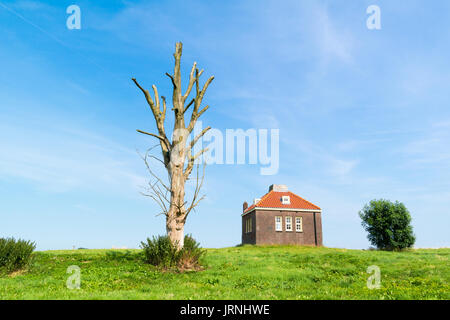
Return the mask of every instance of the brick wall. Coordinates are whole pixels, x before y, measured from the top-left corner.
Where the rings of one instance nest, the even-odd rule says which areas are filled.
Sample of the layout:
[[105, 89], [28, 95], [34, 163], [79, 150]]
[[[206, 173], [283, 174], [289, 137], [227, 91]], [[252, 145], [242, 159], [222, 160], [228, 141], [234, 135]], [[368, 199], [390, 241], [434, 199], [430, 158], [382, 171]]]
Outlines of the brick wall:
[[[256, 216], [256, 228], [253, 228], [254, 233], [246, 235], [243, 233], [243, 243], [266, 244], [287, 244], [310, 245], [315, 245], [317, 236], [317, 245], [322, 246], [323, 241], [322, 236], [322, 230], [321, 213], [304, 212], [300, 211], [282, 211], [256, 210], [251, 213], [243, 217], [243, 230], [245, 231], [244, 219], [252, 214], [252, 221]], [[303, 232], [296, 232], [295, 227], [295, 217], [302, 217], [303, 227]], [[282, 231], [275, 231], [275, 216], [282, 216]], [[285, 216], [292, 216], [292, 231], [285, 231]], [[316, 217], [316, 237], [314, 231], [314, 213]]]
[[[242, 217], [242, 244], [256, 244], [256, 234], [255, 229], [256, 231], [255, 211], [252, 212]], [[246, 223], [245, 223], [247, 219], [251, 219], [252, 223], [252, 232], [250, 233], [246, 233]]]

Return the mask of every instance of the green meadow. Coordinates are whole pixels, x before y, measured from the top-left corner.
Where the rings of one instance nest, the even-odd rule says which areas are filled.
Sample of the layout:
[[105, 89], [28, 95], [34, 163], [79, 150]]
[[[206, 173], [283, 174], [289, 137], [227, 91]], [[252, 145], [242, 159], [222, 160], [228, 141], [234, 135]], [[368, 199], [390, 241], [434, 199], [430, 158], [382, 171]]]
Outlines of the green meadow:
[[[0, 275], [0, 299], [446, 299], [450, 298], [448, 281], [450, 276], [449, 259], [450, 249], [422, 249], [399, 252], [374, 251], [288, 246], [242, 246], [217, 249], [208, 249], [203, 261], [205, 270], [197, 272], [164, 272], [142, 262], [141, 250], [75, 250], [34, 252], [31, 265], [27, 269], [8, 275]], [[77, 265], [81, 271], [81, 289], [68, 289], [66, 285], [67, 280], [71, 275], [67, 273], [67, 267]], [[381, 274], [379, 289], [368, 289], [367, 281], [371, 274], [367, 273], [367, 268], [372, 265], [379, 266]]]

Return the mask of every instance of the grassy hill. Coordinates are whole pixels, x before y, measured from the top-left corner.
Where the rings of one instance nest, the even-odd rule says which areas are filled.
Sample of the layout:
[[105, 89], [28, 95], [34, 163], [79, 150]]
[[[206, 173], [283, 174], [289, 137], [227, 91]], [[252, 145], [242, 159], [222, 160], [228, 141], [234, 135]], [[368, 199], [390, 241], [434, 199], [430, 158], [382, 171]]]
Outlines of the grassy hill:
[[[77, 250], [36, 252], [29, 270], [6, 276], [0, 276], [0, 299], [446, 299], [450, 298], [448, 281], [450, 276], [449, 261], [450, 249], [422, 249], [405, 252], [388, 252], [285, 246], [264, 247], [244, 246], [218, 249], [208, 249], [204, 261], [207, 266], [206, 270], [199, 272], [177, 273], [161, 272], [141, 262], [139, 250]], [[70, 275], [65, 272], [70, 265], [78, 265], [81, 269], [81, 289], [70, 290], [66, 288], [66, 281]], [[381, 271], [381, 288], [369, 290], [366, 285], [369, 275], [366, 271], [369, 265], [377, 265]]]

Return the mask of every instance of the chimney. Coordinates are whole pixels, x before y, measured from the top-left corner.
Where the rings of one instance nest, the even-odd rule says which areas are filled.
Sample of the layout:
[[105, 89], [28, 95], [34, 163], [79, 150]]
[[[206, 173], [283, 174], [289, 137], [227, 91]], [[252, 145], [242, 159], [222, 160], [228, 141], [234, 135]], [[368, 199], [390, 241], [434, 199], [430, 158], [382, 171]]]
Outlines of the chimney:
[[244, 202], [243, 205], [243, 212], [245, 212], [245, 211], [248, 207], [248, 203], [246, 202]]
[[269, 186], [269, 193], [270, 191], [279, 192], [286, 192], [288, 191], [288, 187], [285, 185], [271, 184], [273, 185]]

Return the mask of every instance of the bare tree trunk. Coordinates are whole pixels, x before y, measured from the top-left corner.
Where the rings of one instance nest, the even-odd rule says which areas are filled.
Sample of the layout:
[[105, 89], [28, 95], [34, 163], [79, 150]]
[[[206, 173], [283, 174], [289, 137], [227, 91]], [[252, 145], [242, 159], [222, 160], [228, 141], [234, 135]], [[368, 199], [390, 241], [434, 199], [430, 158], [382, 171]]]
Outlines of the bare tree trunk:
[[[174, 56], [175, 62], [173, 75], [165, 73], [172, 80], [173, 90], [172, 99], [174, 115], [174, 122], [172, 142], [167, 138], [164, 125], [166, 113], [166, 99], [162, 96], [163, 107], [161, 111], [159, 96], [156, 86], [152, 86], [155, 97], [154, 102], [149, 92], [140, 86], [136, 79], [132, 78], [137, 87], [143, 92], [155, 118], [158, 134], [136, 130], [139, 132], [159, 139], [163, 160], [156, 159], [163, 163], [168, 173], [169, 185], [165, 184], [153, 172], [147, 160], [148, 154], [143, 158], [148, 170], [156, 180], [155, 184], [150, 181], [150, 194], [144, 194], [153, 198], [160, 206], [166, 217], [166, 231], [172, 243], [181, 249], [184, 245], [184, 225], [189, 214], [203, 198], [198, 196], [203, 182], [204, 172], [200, 182], [197, 168], [197, 182], [191, 203], [186, 208], [185, 195], [185, 184], [193, 170], [195, 160], [203, 154], [206, 148], [194, 155], [192, 149], [196, 143], [211, 127], [206, 128], [186, 145], [188, 136], [192, 131], [198, 119], [209, 107], [200, 108], [206, 90], [214, 78], [213, 76], [208, 79], [201, 90], [199, 80], [204, 70], [199, 71], [195, 62], [191, 70], [189, 81], [186, 92], [182, 93], [180, 65], [182, 50], [182, 43], [176, 43]], [[193, 108], [188, 125], [185, 124], [185, 114], [193, 104]], [[195, 85], [195, 96], [187, 104], [185, 103]]]
[[171, 187], [170, 205], [168, 213], [166, 216], [166, 230], [169, 237], [172, 243], [177, 245], [181, 249], [184, 245], [184, 228], [186, 211], [184, 203], [185, 193], [185, 177], [183, 171], [183, 167], [179, 165], [173, 165], [171, 172]]

